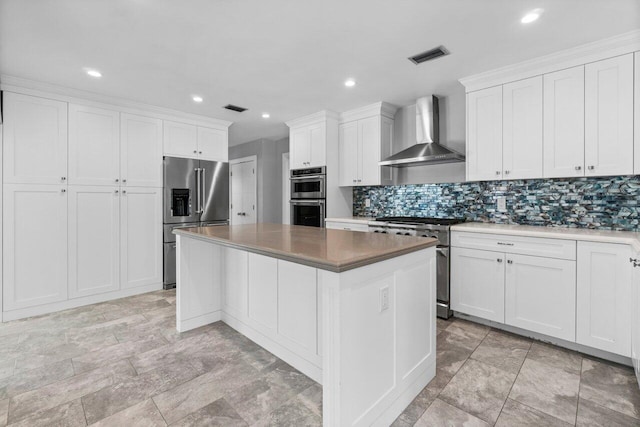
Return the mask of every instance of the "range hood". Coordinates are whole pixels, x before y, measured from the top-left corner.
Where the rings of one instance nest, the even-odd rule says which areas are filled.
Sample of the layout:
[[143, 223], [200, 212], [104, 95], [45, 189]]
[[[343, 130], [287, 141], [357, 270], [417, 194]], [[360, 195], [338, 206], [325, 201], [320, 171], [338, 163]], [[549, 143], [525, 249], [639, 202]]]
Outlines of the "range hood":
[[378, 164], [382, 166], [403, 167], [430, 165], [459, 162], [464, 162], [466, 157], [462, 154], [447, 148], [439, 144], [439, 109], [438, 98], [434, 95], [417, 99], [416, 104], [416, 144], [385, 159]]

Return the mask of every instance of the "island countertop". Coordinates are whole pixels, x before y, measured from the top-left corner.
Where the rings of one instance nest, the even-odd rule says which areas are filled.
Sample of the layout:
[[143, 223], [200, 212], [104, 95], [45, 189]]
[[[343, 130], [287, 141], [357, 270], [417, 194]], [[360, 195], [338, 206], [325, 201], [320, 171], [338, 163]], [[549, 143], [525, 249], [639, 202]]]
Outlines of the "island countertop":
[[334, 272], [342, 272], [375, 263], [436, 245], [438, 240], [430, 238], [379, 234], [280, 224], [261, 223], [244, 225], [183, 228], [172, 231], [177, 235], [208, 241], [218, 244]]

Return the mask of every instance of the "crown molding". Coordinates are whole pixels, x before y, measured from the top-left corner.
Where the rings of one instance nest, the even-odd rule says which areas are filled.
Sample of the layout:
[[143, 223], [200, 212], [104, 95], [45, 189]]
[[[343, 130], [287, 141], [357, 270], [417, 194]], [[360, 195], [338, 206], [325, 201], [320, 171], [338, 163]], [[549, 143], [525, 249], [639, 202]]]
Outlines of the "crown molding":
[[619, 35], [564, 50], [551, 54], [481, 73], [459, 79], [460, 83], [465, 86], [466, 92], [470, 92], [551, 72], [586, 64], [597, 61], [634, 52], [640, 50], [640, 30], [634, 30]]
[[362, 119], [374, 116], [382, 116], [393, 119], [398, 108], [395, 106], [386, 102], [381, 101], [373, 104], [361, 107], [341, 113], [340, 116], [340, 122], [343, 123]]
[[184, 112], [177, 110], [142, 103], [125, 99], [67, 87], [8, 75], [0, 75], [0, 89], [2, 90], [78, 104], [100, 107], [114, 107], [123, 112], [154, 117], [159, 119], [177, 121], [194, 125], [227, 129], [233, 122], [215, 118]]
[[306, 126], [324, 122], [331, 120], [339, 120], [339, 114], [335, 112], [328, 110], [322, 110], [322, 111], [291, 120], [284, 123], [290, 128]]

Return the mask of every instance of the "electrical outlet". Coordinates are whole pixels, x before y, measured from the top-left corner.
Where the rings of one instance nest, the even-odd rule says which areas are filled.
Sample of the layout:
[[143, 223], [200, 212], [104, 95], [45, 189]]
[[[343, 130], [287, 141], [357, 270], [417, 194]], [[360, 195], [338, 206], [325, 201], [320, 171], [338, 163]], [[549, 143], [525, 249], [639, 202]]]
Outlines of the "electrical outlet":
[[380, 312], [382, 312], [388, 309], [389, 309], [389, 288], [390, 287], [386, 286], [382, 288], [380, 288]]
[[370, 199], [368, 198], [366, 198], [365, 201], [365, 207], [370, 207], [371, 205]]
[[507, 211], [506, 204], [506, 197], [502, 196], [501, 196], [497, 198], [497, 210], [500, 212], [505, 212]]

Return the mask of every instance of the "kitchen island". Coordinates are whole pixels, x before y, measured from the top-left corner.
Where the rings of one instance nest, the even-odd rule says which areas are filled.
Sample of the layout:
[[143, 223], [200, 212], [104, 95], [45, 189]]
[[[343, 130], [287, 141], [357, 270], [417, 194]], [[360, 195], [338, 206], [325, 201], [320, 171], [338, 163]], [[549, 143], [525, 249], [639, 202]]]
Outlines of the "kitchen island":
[[248, 225], [190, 228], [174, 230], [177, 237], [177, 329], [182, 332], [221, 320], [323, 385], [323, 425], [328, 426], [389, 425], [435, 375], [436, 300], [436, 280], [435, 239], [418, 238], [274, 224], [252, 224]]

